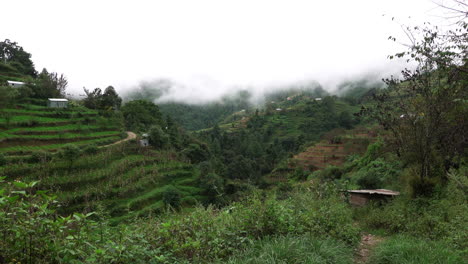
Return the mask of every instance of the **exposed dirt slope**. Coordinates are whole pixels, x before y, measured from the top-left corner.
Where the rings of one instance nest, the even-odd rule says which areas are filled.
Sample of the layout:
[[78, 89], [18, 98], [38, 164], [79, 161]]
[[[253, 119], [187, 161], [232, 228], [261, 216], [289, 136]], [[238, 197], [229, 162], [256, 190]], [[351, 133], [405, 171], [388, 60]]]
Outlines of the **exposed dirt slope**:
[[322, 141], [309, 148], [305, 151], [294, 156], [291, 161], [290, 166], [292, 168], [301, 167], [306, 170], [313, 171], [323, 169], [330, 165], [339, 166], [343, 164], [346, 160], [346, 157], [352, 154], [363, 154], [367, 148], [368, 144], [376, 140], [377, 134], [373, 129], [357, 128], [356, 129], [343, 131], [333, 131], [327, 134]]

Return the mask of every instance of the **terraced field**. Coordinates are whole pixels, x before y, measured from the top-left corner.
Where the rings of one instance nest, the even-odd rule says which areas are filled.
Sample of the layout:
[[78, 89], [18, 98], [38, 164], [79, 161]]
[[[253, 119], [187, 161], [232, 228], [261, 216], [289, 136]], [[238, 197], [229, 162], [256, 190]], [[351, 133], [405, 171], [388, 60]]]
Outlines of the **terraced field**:
[[314, 145], [308, 148], [304, 151], [294, 156], [291, 160], [289, 166], [293, 168], [299, 167], [311, 171], [323, 169], [329, 166], [339, 166], [343, 164], [348, 156], [354, 154], [361, 154], [365, 152], [368, 144], [376, 140], [377, 134], [374, 129], [357, 128], [352, 130], [344, 131], [338, 137], [330, 135], [336, 134], [336, 131], [324, 136], [325, 139]]
[[58, 201], [62, 204], [61, 210], [64, 214], [79, 211], [90, 211], [103, 210], [109, 214], [113, 223], [117, 223], [137, 217], [160, 213], [165, 207], [163, 200], [163, 196], [166, 190], [175, 188], [179, 193], [182, 205], [190, 205], [203, 200], [202, 191], [198, 186], [198, 180], [199, 172], [192, 165], [176, 160], [177, 153], [169, 151], [158, 151], [147, 149], [143, 149], [134, 144], [128, 142], [104, 149], [93, 155], [84, 155], [76, 160], [71, 168], [68, 161], [59, 159], [48, 162], [14, 164], [7, 166], [0, 167], [0, 176], [5, 175], [11, 180], [18, 178], [28, 181], [39, 180], [38, 188], [52, 191], [58, 194]]
[[54, 109], [45, 107], [46, 101], [33, 100], [33, 103], [26, 103], [18, 104], [11, 108], [0, 110], [0, 152], [7, 156], [27, 156], [36, 151], [41, 150], [53, 152], [59, 149], [68, 143], [72, 143], [82, 147], [90, 144], [103, 145], [114, 142], [122, 138], [122, 133], [117, 122], [106, 119], [98, 115], [98, 112], [79, 106], [72, 106], [66, 109]]

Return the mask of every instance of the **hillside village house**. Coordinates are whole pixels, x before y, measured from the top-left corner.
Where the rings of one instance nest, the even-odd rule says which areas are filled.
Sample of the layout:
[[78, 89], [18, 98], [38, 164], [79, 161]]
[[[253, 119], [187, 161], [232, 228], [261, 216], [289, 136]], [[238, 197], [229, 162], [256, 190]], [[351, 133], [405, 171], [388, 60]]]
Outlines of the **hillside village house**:
[[67, 108], [68, 106], [68, 99], [60, 98], [48, 98], [47, 105], [47, 107], [54, 108]]
[[7, 84], [12, 87], [18, 88], [24, 86], [25, 84], [24, 82], [12, 81], [7, 81]]
[[141, 147], [145, 147], [149, 146], [149, 138], [148, 134], [144, 133], [146, 134], [142, 134], [142, 138], [143, 139], [139, 140], [139, 143]]
[[358, 206], [363, 206], [369, 203], [370, 201], [383, 202], [391, 198], [398, 196], [400, 193], [395, 191], [384, 189], [377, 189], [373, 190], [349, 190], [345, 191], [349, 194], [349, 202], [351, 205]]

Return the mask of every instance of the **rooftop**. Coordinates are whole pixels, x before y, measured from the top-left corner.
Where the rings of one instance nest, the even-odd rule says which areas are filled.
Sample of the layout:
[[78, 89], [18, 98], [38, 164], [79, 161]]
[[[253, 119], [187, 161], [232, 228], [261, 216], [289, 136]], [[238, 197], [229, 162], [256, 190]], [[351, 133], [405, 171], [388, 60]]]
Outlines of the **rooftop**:
[[369, 190], [363, 189], [365, 190], [347, 190], [348, 193], [354, 193], [371, 194], [376, 194], [385, 195], [396, 196], [400, 194], [400, 192], [392, 191], [393, 190], [381, 189]]
[[62, 102], [68, 102], [68, 99], [62, 98], [48, 98], [49, 101]]
[[9, 81], [8, 79], [7, 83], [10, 84], [16, 84], [23, 85], [26, 83], [22, 82], [14, 81]]

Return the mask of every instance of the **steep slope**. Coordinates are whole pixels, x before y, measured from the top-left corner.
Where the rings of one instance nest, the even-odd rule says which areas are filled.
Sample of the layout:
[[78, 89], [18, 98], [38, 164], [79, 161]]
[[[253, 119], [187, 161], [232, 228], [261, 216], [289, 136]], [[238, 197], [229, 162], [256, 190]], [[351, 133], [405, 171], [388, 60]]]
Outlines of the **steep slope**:
[[8, 156], [21, 156], [30, 154], [35, 151], [41, 150], [54, 152], [68, 143], [72, 143], [82, 147], [91, 144], [102, 145], [111, 143], [120, 139], [122, 135], [119, 124], [100, 116], [97, 111], [90, 110], [81, 106], [72, 105], [68, 108], [64, 109], [54, 109], [45, 107], [45, 100], [32, 100], [28, 103], [18, 104], [11, 108], [1, 109], [0, 124], [0, 153], [4, 153]]
[[361, 127], [350, 130], [337, 130], [327, 133], [320, 142], [308, 148], [304, 151], [293, 156], [289, 163], [290, 168], [301, 168], [305, 170], [313, 171], [323, 169], [329, 166], [340, 166], [345, 162], [347, 157], [354, 154], [360, 154], [364, 153], [369, 143], [375, 141], [378, 135], [375, 128], [369, 128]]

